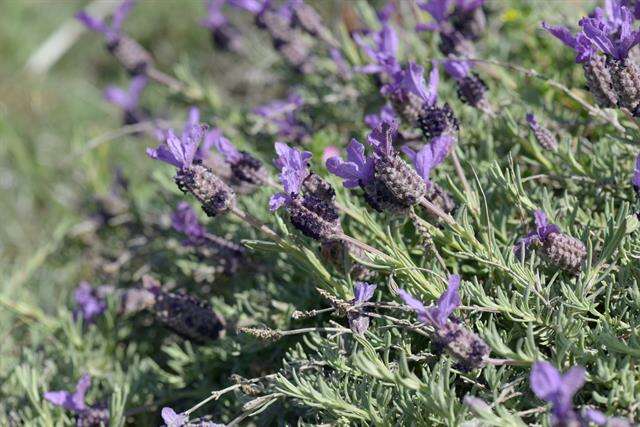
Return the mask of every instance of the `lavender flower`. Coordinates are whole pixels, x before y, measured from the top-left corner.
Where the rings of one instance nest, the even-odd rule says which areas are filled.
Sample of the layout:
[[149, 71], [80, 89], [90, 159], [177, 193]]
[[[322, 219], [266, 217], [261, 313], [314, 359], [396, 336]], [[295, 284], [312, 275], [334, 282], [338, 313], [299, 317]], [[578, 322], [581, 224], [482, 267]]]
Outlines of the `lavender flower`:
[[172, 408], [168, 407], [163, 407], [161, 413], [162, 418], [167, 427], [181, 427], [185, 425], [189, 421], [188, 415], [182, 413], [178, 414]]
[[177, 231], [183, 233], [187, 236], [187, 240], [182, 244], [189, 245], [198, 245], [202, 243], [205, 235], [206, 235], [206, 229], [200, 222], [195, 212], [189, 204], [189, 203], [182, 201], [178, 205], [171, 217], [171, 223], [173, 228]]
[[107, 49], [123, 66], [126, 70], [132, 74], [140, 74], [144, 72], [153, 65], [153, 60], [150, 54], [134, 40], [121, 33], [121, 28], [124, 20], [133, 6], [135, 0], [124, 0], [114, 13], [110, 25], [99, 19], [92, 17], [84, 11], [77, 12], [75, 17], [90, 30], [104, 34]]
[[214, 146], [223, 157], [226, 163], [230, 165], [231, 173], [238, 184], [246, 183], [255, 185], [263, 183], [267, 181], [267, 173], [262, 164], [262, 162], [247, 152], [238, 150], [228, 139], [224, 137], [220, 129], [214, 128], [205, 135], [203, 146]]
[[[348, 319], [350, 328], [356, 333], [361, 335], [368, 330], [370, 319], [366, 314], [366, 310], [361, 309], [356, 312], [348, 311]], [[355, 297], [349, 302], [355, 307], [356, 307], [370, 300], [373, 296], [374, 292], [377, 287], [376, 285], [372, 285], [364, 282], [356, 282], [354, 291]]]
[[294, 141], [299, 142], [308, 136], [308, 131], [303, 123], [298, 120], [296, 114], [299, 109], [304, 103], [303, 99], [296, 93], [292, 93], [284, 100], [275, 100], [254, 109], [253, 112], [257, 115], [262, 117], [270, 124], [276, 128], [276, 135], [280, 138], [290, 141]]
[[173, 130], [168, 130], [166, 134], [166, 141], [155, 149], [151, 148], [146, 149], [147, 155], [152, 158], [173, 165], [179, 169], [187, 169], [192, 165], [195, 158], [197, 150], [204, 133], [202, 126], [194, 126], [183, 134], [180, 138], [175, 135]]
[[397, 32], [388, 24], [383, 22], [382, 29], [378, 32], [373, 32], [369, 38], [365, 38], [359, 34], [353, 34], [354, 40], [371, 60], [371, 64], [355, 68], [357, 72], [368, 74], [380, 74], [384, 77], [390, 79], [396, 72], [400, 71], [400, 66], [397, 59], [398, 43]]
[[79, 413], [87, 409], [88, 407], [85, 402], [85, 396], [91, 384], [91, 379], [89, 374], [84, 374], [80, 379], [76, 385], [76, 389], [73, 393], [68, 391], [50, 391], [44, 393], [44, 398], [53, 404], [73, 412]]
[[561, 232], [558, 226], [554, 224], [549, 224], [546, 216], [544, 212], [536, 209], [535, 213], [536, 231], [530, 233], [526, 236], [518, 240], [514, 247], [514, 251], [517, 257], [521, 257], [521, 251], [534, 246], [539, 250], [540, 254], [549, 264], [569, 272], [576, 274], [580, 272], [583, 262], [586, 257], [586, 247], [581, 241]]
[[557, 141], [553, 134], [545, 127], [540, 124], [532, 113], [527, 113], [526, 118], [528, 124], [538, 143], [544, 148], [548, 150], [556, 150], [558, 145]]
[[552, 404], [552, 425], [559, 426], [569, 425], [573, 422], [578, 421], [578, 416], [574, 411], [572, 405], [573, 396], [584, 385], [586, 372], [583, 367], [575, 366], [563, 375], [554, 367], [550, 363], [542, 361], [543, 362], [537, 362], [533, 365], [530, 376], [530, 386], [536, 397]]
[[365, 156], [365, 147], [355, 139], [352, 139], [347, 148], [347, 162], [343, 161], [340, 157], [336, 156], [329, 158], [326, 162], [326, 166], [329, 172], [344, 179], [343, 184], [345, 188], [355, 188], [359, 186], [364, 186], [372, 182], [374, 175], [374, 158]]
[[393, 82], [384, 86], [381, 91], [385, 95], [389, 98], [397, 114], [401, 116], [410, 124], [415, 124], [418, 120], [424, 108], [433, 107], [437, 100], [437, 90], [439, 79], [438, 68], [434, 66], [431, 71], [428, 85], [425, 84], [424, 75], [424, 68], [413, 62], [409, 62], [408, 67], [395, 73]]
[[110, 25], [99, 19], [93, 17], [84, 11], [76, 12], [75, 17], [89, 29], [96, 32], [102, 33], [109, 44], [117, 43], [119, 41], [121, 34], [121, 28], [124, 21], [134, 5], [134, 0], [124, 0], [118, 8], [114, 11]]
[[375, 129], [383, 123], [381, 122], [389, 122], [396, 121], [396, 118], [394, 109], [390, 104], [385, 104], [380, 110], [377, 114], [370, 114], [365, 116], [364, 119], [365, 124], [371, 129]]
[[205, 3], [207, 10], [207, 17], [200, 22], [200, 25], [210, 30], [213, 44], [217, 47], [221, 49], [236, 51], [240, 50], [242, 46], [242, 42], [239, 31], [226, 17], [222, 12], [222, 8], [227, 2], [227, 0], [206, 0]]
[[447, 289], [441, 296], [435, 306], [427, 309], [422, 302], [412, 296], [407, 292], [398, 288], [398, 293], [405, 303], [417, 313], [418, 320], [424, 323], [428, 323], [435, 328], [440, 328], [445, 326], [450, 315], [460, 304], [460, 298], [458, 292], [460, 281], [460, 277], [456, 275], [450, 275]]
[[640, 196], [640, 154], [636, 157], [634, 173], [631, 182], [637, 194]]
[[426, 308], [423, 303], [402, 289], [398, 290], [399, 295], [409, 307], [416, 311], [418, 320], [431, 326], [434, 330], [434, 342], [436, 349], [443, 348], [458, 361], [461, 369], [468, 370], [479, 368], [485, 365], [491, 349], [481, 338], [466, 328], [458, 321], [449, 319], [450, 315], [460, 304], [460, 298], [458, 292], [460, 281], [460, 277], [456, 275], [449, 276], [447, 289], [438, 300], [434, 307]]
[[100, 295], [98, 290], [93, 288], [88, 282], [83, 281], [79, 284], [74, 293], [74, 298], [76, 303], [76, 307], [74, 310], [74, 318], [82, 317], [85, 323], [91, 323], [106, 310], [107, 304], [104, 298]]
[[146, 76], [140, 75], [132, 78], [129, 88], [126, 91], [115, 86], [109, 86], [104, 92], [104, 100], [117, 106], [123, 111], [123, 121], [125, 125], [132, 125], [141, 121], [143, 114], [139, 111], [138, 106], [139, 99], [142, 92], [146, 86], [148, 81]]
[[284, 193], [278, 193], [271, 197], [269, 207], [271, 211], [275, 211], [285, 204], [289, 203], [295, 195], [299, 193], [302, 187], [303, 182], [309, 174], [308, 165], [307, 161], [311, 158], [311, 153], [306, 151], [302, 152], [283, 143], [275, 142], [275, 149], [278, 156], [274, 161], [274, 165], [281, 171], [279, 178], [284, 188]]
[[468, 61], [451, 60], [447, 60], [443, 62], [446, 71], [452, 78], [456, 80], [458, 86], [457, 91], [458, 96], [461, 101], [479, 109], [486, 111], [490, 110], [485, 94], [487, 90], [487, 86], [477, 73], [472, 73], [471, 69], [474, 64]]
[[483, 0], [430, 0], [417, 4], [421, 9], [429, 13], [435, 21], [431, 23], [419, 23], [416, 27], [416, 31], [434, 31], [439, 33], [441, 40], [439, 46], [442, 53], [446, 55], [453, 53], [464, 54], [473, 52], [473, 46], [465, 40], [474, 40], [479, 38], [484, 31], [486, 19], [482, 10]]
[[634, 17], [630, 10], [617, 2], [612, 2], [609, 9], [610, 13], [609, 18], [598, 8], [594, 17], [584, 18], [580, 21], [585, 36], [595, 45], [610, 57], [619, 60], [623, 60], [627, 58], [630, 49], [640, 42], [640, 31], [632, 30]]
[[543, 21], [541, 25], [544, 29], [564, 43], [567, 46], [573, 49], [576, 54], [576, 63], [583, 63], [591, 59], [597, 52], [593, 44], [582, 31], [578, 32], [575, 36], [571, 34], [570, 30], [567, 28], [559, 26], [552, 26]]
[[243, 9], [248, 12], [254, 15], [258, 15], [264, 12], [268, 8], [270, 4], [270, 0], [227, 0], [230, 5], [240, 9]]

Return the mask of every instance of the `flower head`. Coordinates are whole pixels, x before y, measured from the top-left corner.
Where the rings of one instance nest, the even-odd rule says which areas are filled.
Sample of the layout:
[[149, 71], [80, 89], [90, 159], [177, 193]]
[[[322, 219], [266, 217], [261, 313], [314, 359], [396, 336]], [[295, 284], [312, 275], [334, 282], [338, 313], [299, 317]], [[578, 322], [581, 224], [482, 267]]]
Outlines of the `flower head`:
[[111, 24], [107, 25], [104, 21], [93, 17], [84, 11], [80, 11], [75, 14], [76, 19], [77, 19], [89, 29], [96, 32], [102, 33], [105, 37], [108, 43], [113, 43], [118, 41], [121, 33], [122, 24], [132, 8], [134, 4], [134, 0], [124, 0], [113, 14]]
[[44, 398], [56, 406], [60, 406], [70, 411], [78, 413], [82, 412], [88, 409], [88, 407], [85, 402], [85, 395], [91, 384], [91, 379], [89, 374], [84, 374], [80, 379], [76, 385], [76, 388], [74, 392], [64, 391], [50, 391], [44, 393]]
[[371, 60], [370, 64], [357, 68], [357, 72], [368, 74], [376, 74], [380, 73], [392, 76], [401, 69], [397, 58], [398, 44], [398, 39], [396, 31], [389, 24], [384, 22], [380, 31], [372, 33], [368, 39], [359, 34], [354, 34], [354, 40]]
[[106, 101], [117, 106], [126, 112], [132, 112], [137, 109], [140, 96], [146, 86], [148, 81], [146, 76], [142, 75], [138, 75], [133, 77], [128, 89], [126, 91], [115, 86], [108, 86], [103, 95]]
[[347, 148], [347, 161], [343, 161], [340, 157], [336, 156], [329, 158], [326, 162], [326, 166], [329, 172], [342, 178], [344, 187], [349, 188], [354, 188], [361, 185], [365, 185], [373, 180], [374, 176], [374, 159], [365, 155], [365, 147], [355, 139], [352, 139]]
[[242, 156], [240, 152], [228, 139], [223, 136], [222, 131], [218, 128], [211, 128], [205, 135], [202, 147], [215, 147], [219, 153], [223, 156], [226, 162], [230, 164], [234, 164], [241, 160]]
[[588, 61], [596, 52], [595, 46], [593, 44], [582, 31], [578, 32], [575, 36], [571, 34], [570, 30], [564, 27], [548, 25], [546, 22], [542, 22], [542, 28], [543, 28], [576, 52], [576, 62], [580, 63]]
[[394, 94], [401, 97], [401, 99], [406, 99], [412, 96], [416, 97], [421, 100], [424, 104], [430, 106], [434, 105], [437, 100], [437, 90], [439, 82], [439, 73], [435, 63], [430, 73], [428, 85], [425, 83], [423, 67], [413, 62], [409, 62], [408, 67], [394, 74], [394, 82], [384, 86], [382, 90], [383, 94], [387, 95]]
[[171, 217], [171, 223], [173, 228], [177, 231], [185, 234], [188, 238], [185, 243], [190, 244], [197, 244], [201, 242], [206, 233], [206, 230], [199, 220], [193, 208], [186, 202], [182, 201], [178, 205]]
[[285, 144], [280, 142], [275, 142], [275, 149], [278, 156], [274, 161], [274, 165], [281, 171], [279, 178], [284, 188], [284, 193], [278, 193], [272, 197], [269, 203], [271, 211], [274, 211], [290, 200], [291, 196], [299, 193], [305, 179], [309, 174], [308, 165], [307, 161], [311, 158], [311, 153], [306, 151], [300, 151]]
[[182, 413], [178, 414], [172, 408], [168, 407], [163, 407], [161, 411], [161, 415], [163, 420], [167, 427], [181, 427], [185, 425], [188, 421], [188, 415]]
[[541, 361], [534, 364], [531, 371], [530, 378], [530, 386], [536, 397], [552, 404], [552, 413], [555, 425], [566, 425], [578, 418], [573, 410], [572, 403], [573, 397], [578, 390], [584, 385], [586, 372], [583, 367], [576, 366], [572, 367], [568, 372], [562, 374], [548, 362]]
[[422, 302], [412, 296], [407, 292], [401, 289], [397, 290], [400, 296], [408, 306], [416, 311], [419, 320], [424, 323], [428, 323], [437, 328], [445, 326], [450, 315], [460, 304], [460, 298], [458, 292], [461, 278], [457, 275], [450, 275], [448, 281], [448, 286], [446, 290], [441, 296], [434, 307], [426, 308]]
[[106, 310], [107, 306], [106, 302], [88, 282], [83, 281], [79, 284], [74, 293], [74, 298], [76, 303], [76, 307], [74, 310], [74, 317], [82, 316], [83, 320], [87, 323], [91, 323]]
[[189, 110], [188, 119], [186, 123], [181, 137], [176, 136], [172, 129], [168, 130], [164, 135], [166, 141], [154, 149], [152, 148], [147, 148], [147, 155], [152, 158], [158, 160], [174, 165], [179, 169], [185, 169], [191, 166], [195, 158], [206, 127], [198, 123], [199, 117], [199, 112], [196, 107]]
[[430, 143], [425, 145], [417, 152], [407, 146], [403, 146], [402, 150], [409, 158], [413, 164], [415, 169], [429, 187], [430, 183], [429, 175], [432, 169], [442, 163], [451, 150], [452, 147], [455, 142], [455, 137], [445, 134], [437, 137]]
[[514, 249], [516, 256], [520, 256], [520, 251], [524, 246], [524, 249], [530, 248], [531, 244], [544, 242], [551, 233], [560, 233], [560, 228], [554, 224], [549, 224], [546, 214], [541, 210], [536, 210], [534, 214], [535, 218], [536, 230], [524, 237], [519, 239], [514, 247]]

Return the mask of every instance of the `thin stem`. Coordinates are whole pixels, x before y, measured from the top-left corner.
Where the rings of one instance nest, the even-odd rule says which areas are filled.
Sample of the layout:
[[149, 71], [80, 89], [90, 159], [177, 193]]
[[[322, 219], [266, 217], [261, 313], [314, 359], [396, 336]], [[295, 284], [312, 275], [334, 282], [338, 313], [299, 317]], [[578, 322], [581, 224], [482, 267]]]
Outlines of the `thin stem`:
[[427, 210], [430, 213], [438, 218], [442, 219], [443, 221], [452, 226], [458, 225], [453, 217], [445, 212], [440, 208], [429, 201], [426, 198], [422, 197], [419, 202], [421, 206]]
[[472, 193], [471, 187], [467, 180], [463, 170], [458, 156], [455, 149], [451, 153], [451, 157], [457, 174], [464, 188], [465, 193], [470, 196]]
[[292, 330], [277, 331], [283, 336], [289, 336], [302, 334], [314, 332], [334, 332], [349, 333], [352, 331], [346, 328], [316, 327], [309, 327], [307, 328], [303, 328]]
[[259, 220], [250, 214], [238, 208], [237, 206], [233, 205], [230, 209], [231, 213], [232, 213], [245, 222], [258, 230], [262, 232], [271, 239], [275, 241], [280, 244], [286, 244], [285, 240], [270, 228]]
[[181, 82], [169, 75], [153, 67], [151, 67], [146, 71], [146, 75], [157, 82], [168, 87], [172, 90], [177, 92], [181, 92], [185, 89], [185, 85]]
[[529, 366], [531, 363], [527, 361], [522, 361], [511, 359], [500, 359], [488, 358], [487, 363], [494, 366], [502, 366], [506, 365], [513, 366]]
[[207, 403], [213, 400], [217, 400], [223, 395], [229, 392], [242, 387], [243, 383], [239, 383], [228, 387], [221, 390], [212, 392], [210, 396], [192, 407], [183, 413], [186, 415], [190, 414]]
[[384, 253], [377, 249], [365, 243], [344, 234], [336, 236], [340, 239], [346, 242], [350, 243], [359, 248], [384, 258], [388, 259], [391, 258]]

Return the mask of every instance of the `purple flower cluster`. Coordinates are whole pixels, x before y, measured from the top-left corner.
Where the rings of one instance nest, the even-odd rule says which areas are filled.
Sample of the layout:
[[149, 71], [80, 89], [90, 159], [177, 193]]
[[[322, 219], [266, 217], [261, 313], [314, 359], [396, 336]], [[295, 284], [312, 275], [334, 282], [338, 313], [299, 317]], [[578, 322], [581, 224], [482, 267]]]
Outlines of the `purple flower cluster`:
[[80, 379], [76, 385], [75, 391], [71, 392], [67, 391], [49, 391], [44, 393], [44, 398], [55, 406], [59, 406], [74, 413], [77, 419], [77, 426], [92, 425], [106, 425], [109, 421], [109, 411], [105, 406], [97, 405], [87, 405], [85, 396], [91, 385], [91, 378], [89, 374], [84, 374]]
[[357, 72], [368, 74], [378, 74], [385, 79], [391, 79], [400, 69], [400, 65], [397, 59], [398, 47], [399, 43], [397, 33], [389, 23], [383, 20], [382, 27], [379, 31], [366, 34], [353, 34], [354, 40], [371, 60], [371, 64], [355, 68]]
[[267, 123], [275, 127], [277, 137], [286, 141], [293, 142], [301, 142], [308, 137], [309, 132], [305, 125], [298, 119], [297, 114], [298, 110], [305, 104], [303, 100], [297, 93], [291, 93], [285, 100], [275, 100], [254, 109], [253, 112], [264, 119]]
[[110, 86], [105, 89], [103, 97], [106, 101], [115, 105], [121, 109], [123, 113], [123, 121], [125, 125], [132, 125], [138, 123], [144, 119], [145, 114], [139, 109], [138, 104], [141, 95], [148, 82], [147, 76], [139, 75], [133, 77], [127, 91], [115, 86]]
[[551, 234], [561, 232], [559, 227], [554, 224], [549, 224], [546, 214], [540, 210], [536, 210], [534, 214], [535, 219], [536, 229], [517, 241], [514, 247], [514, 251], [517, 257], [521, 257], [522, 252], [520, 251], [529, 249], [532, 246], [537, 244], [544, 243]]
[[74, 293], [74, 298], [76, 305], [73, 313], [75, 318], [81, 317], [85, 323], [93, 323], [97, 317], [103, 314], [107, 307], [107, 303], [104, 297], [104, 291], [106, 288], [99, 289], [94, 288], [87, 282], [84, 281], [79, 284]]

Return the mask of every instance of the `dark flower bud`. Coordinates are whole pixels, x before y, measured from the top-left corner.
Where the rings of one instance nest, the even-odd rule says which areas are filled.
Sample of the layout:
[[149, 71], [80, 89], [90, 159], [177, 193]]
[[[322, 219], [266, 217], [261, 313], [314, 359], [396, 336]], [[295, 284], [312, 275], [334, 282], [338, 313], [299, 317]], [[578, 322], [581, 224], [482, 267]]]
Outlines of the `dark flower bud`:
[[607, 63], [614, 89], [617, 95], [618, 101], [618, 105], [629, 110], [636, 116], [640, 115], [639, 107], [640, 103], [640, 71], [637, 65], [630, 60], [626, 59], [617, 60], [613, 59], [609, 59]]
[[584, 260], [585, 260], [587, 253], [584, 243], [577, 239], [563, 233], [551, 233], [544, 239], [542, 247], [539, 250], [542, 256], [551, 264], [563, 270], [577, 274], [580, 272]]
[[438, 45], [439, 50], [446, 56], [452, 55], [457, 56], [462, 56], [473, 57], [474, 51], [475, 50], [472, 44], [464, 38], [462, 34], [457, 31], [445, 31], [440, 33], [440, 41]]
[[225, 320], [213, 311], [208, 303], [186, 294], [178, 294], [166, 292], [155, 288], [155, 303], [152, 310], [157, 319], [178, 334], [185, 338], [201, 344], [218, 339], [224, 335], [225, 326]]
[[450, 321], [435, 330], [435, 335], [434, 344], [442, 348], [449, 354], [457, 360], [461, 369], [468, 371], [483, 367], [485, 364], [490, 352], [489, 346], [477, 335], [466, 328], [460, 323]]
[[608, 70], [605, 65], [605, 58], [601, 55], [592, 55], [587, 61], [583, 63], [583, 68], [588, 87], [598, 105], [603, 108], [611, 108], [616, 106], [618, 102], [617, 96], [613, 88], [612, 78]]
[[418, 124], [424, 135], [428, 141], [445, 133], [456, 133], [459, 129], [459, 123], [453, 111], [449, 105], [446, 103], [441, 107], [435, 105], [429, 106], [425, 106], [418, 120]]
[[452, 24], [455, 30], [461, 34], [465, 39], [476, 40], [484, 33], [486, 26], [486, 16], [481, 6], [467, 12], [463, 11], [457, 11], [452, 17]]
[[426, 187], [423, 180], [414, 169], [409, 166], [404, 160], [395, 153], [390, 156], [384, 156], [376, 160], [375, 167], [375, 181], [379, 182], [386, 188], [396, 204], [407, 207], [414, 205], [423, 197], [426, 191]]
[[329, 182], [323, 179], [318, 175], [312, 172], [311, 172], [303, 182], [302, 186], [305, 193], [326, 201], [331, 203], [335, 198], [335, 191]]
[[389, 189], [379, 180], [374, 180], [363, 185], [365, 201], [378, 212], [383, 212], [387, 211], [393, 213], [402, 213], [406, 211], [407, 206], [397, 204], [395, 199]]
[[115, 57], [128, 72], [132, 74], [142, 74], [149, 68], [153, 66], [153, 60], [151, 54], [144, 49], [138, 42], [131, 38], [123, 35], [107, 44], [107, 48], [111, 54]]
[[241, 37], [241, 32], [233, 25], [227, 22], [226, 24], [215, 28], [211, 30], [211, 39], [213, 46], [221, 50], [234, 51], [240, 50], [242, 44]]
[[190, 193], [196, 197], [201, 204], [204, 211], [210, 217], [226, 212], [233, 204], [235, 200], [235, 192], [229, 187], [208, 168], [197, 161], [190, 166], [179, 170], [174, 179], [181, 191]]
[[287, 210], [290, 216], [290, 220], [292, 224], [305, 235], [319, 241], [324, 241], [333, 240], [342, 233], [339, 217], [336, 207], [331, 203], [309, 194], [302, 196], [296, 195], [292, 197], [290, 202], [287, 206]]
[[458, 85], [457, 94], [461, 101], [475, 107], [479, 107], [484, 101], [486, 104], [485, 94], [487, 87], [484, 81], [475, 72], [464, 77], [458, 81]]
[[240, 155], [239, 160], [231, 164], [231, 170], [234, 177], [239, 181], [257, 185], [265, 182], [267, 178], [267, 173], [261, 161], [257, 159], [250, 154], [244, 151], [239, 151]]

